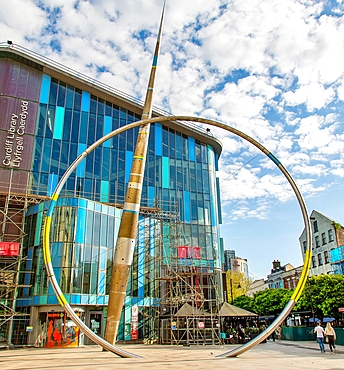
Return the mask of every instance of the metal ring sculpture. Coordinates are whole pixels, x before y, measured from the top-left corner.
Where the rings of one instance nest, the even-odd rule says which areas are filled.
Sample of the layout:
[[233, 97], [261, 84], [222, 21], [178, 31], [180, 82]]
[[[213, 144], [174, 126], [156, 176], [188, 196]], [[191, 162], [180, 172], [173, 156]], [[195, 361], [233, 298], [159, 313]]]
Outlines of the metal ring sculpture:
[[93, 341], [105, 349], [114, 353], [121, 357], [125, 357], [140, 358], [140, 356], [125, 351], [109, 343], [94, 333], [75, 313], [62, 292], [60, 287], [56, 279], [52, 265], [50, 249], [50, 231], [53, 212], [59, 195], [66, 181], [71, 174], [80, 163], [84, 159], [99, 146], [109, 139], [127, 130], [146, 124], [151, 123], [173, 121], [185, 121], [202, 123], [221, 128], [233, 133], [249, 142], [255, 146], [274, 162], [287, 179], [293, 190], [296, 196], [300, 206], [306, 231], [307, 241], [307, 248], [305, 256], [304, 265], [298, 284], [291, 298], [281, 313], [269, 327], [258, 336], [249, 342], [235, 349], [217, 356], [216, 358], [235, 357], [254, 347], [266, 338], [285, 320], [300, 297], [306, 283], [310, 267], [311, 257], [310, 227], [309, 218], [304, 200], [292, 177], [275, 156], [259, 143], [247, 135], [238, 130], [227, 125], [219, 122], [203, 118], [184, 116], [165, 116], [148, 119], [138, 121], [117, 129], [104, 136], [91, 145], [82, 153], [78, 157], [67, 170], [59, 182], [52, 196], [49, 208], [47, 212], [44, 224], [44, 236], [43, 240], [44, 260], [49, 278], [59, 302], [74, 323]]

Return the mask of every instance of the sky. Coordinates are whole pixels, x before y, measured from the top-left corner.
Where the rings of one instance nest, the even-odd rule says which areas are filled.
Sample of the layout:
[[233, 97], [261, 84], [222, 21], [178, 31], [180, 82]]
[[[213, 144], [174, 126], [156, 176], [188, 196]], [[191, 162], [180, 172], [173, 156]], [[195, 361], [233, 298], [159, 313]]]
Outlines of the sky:
[[[187, 115], [213, 119], [230, 125], [255, 139], [276, 156], [292, 176], [300, 190], [310, 213], [314, 209], [340, 223], [344, 224], [344, 30], [344, 0], [199, 0], [195, 1], [167, 0], [153, 106], [176, 115]], [[137, 98], [144, 99], [163, 4], [163, 0], [13, 0], [2, 2], [0, 16], [0, 41], [10, 40], [15, 44], [25, 47]], [[226, 249], [234, 249], [237, 255], [248, 260], [249, 270], [253, 278], [263, 278], [270, 273], [273, 260], [280, 260], [282, 265], [290, 262], [295, 268], [303, 263], [298, 239], [304, 228], [301, 211], [290, 185], [275, 165], [255, 147], [230, 133], [221, 129], [211, 127], [211, 134], [223, 142], [218, 175], [220, 179], [223, 219], [221, 230]]]

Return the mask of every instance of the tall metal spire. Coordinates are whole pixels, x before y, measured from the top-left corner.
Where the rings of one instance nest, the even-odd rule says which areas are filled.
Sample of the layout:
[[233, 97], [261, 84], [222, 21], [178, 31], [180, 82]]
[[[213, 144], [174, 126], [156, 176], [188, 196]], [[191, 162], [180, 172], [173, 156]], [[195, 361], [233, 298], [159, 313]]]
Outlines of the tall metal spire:
[[[150, 129], [150, 123], [140, 126], [134, 154], [133, 161], [120, 224], [113, 262], [112, 276], [110, 286], [108, 309], [105, 333], [105, 340], [113, 345], [116, 341], [117, 333], [125, 296], [130, 270], [132, 263], [138, 225], [143, 180]], [[166, 0], [164, 0], [158, 35], [146, 95], [142, 116], [142, 120], [151, 118], [153, 92], [158, 58], [162, 33], [162, 28], [166, 3]]]

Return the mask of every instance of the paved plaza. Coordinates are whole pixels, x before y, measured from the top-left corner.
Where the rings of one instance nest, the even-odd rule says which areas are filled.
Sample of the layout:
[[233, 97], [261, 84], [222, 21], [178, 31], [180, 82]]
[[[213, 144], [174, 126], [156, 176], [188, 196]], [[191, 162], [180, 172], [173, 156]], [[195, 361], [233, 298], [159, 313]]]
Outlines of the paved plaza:
[[120, 347], [143, 358], [121, 358], [109, 352], [103, 352], [99, 346], [95, 345], [77, 348], [55, 349], [36, 348], [4, 349], [0, 350], [0, 370], [67, 369], [85, 369], [89, 370], [94, 369], [165, 369], [195, 369], [199, 370], [224, 369], [246, 370], [255, 369], [269, 370], [284, 369], [336, 370], [344, 369], [344, 346], [337, 346], [338, 354], [332, 354], [328, 351], [324, 354], [320, 353], [316, 342], [269, 341], [258, 346], [236, 358], [218, 359], [216, 356], [235, 348], [233, 345], [217, 346], [192, 346], [188, 347], [178, 346], [143, 345], [124, 345]]

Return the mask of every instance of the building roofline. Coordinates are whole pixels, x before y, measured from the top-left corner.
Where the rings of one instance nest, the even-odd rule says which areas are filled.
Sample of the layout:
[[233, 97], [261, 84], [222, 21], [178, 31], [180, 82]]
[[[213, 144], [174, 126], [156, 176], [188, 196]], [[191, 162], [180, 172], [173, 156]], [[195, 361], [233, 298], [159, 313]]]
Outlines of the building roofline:
[[[109, 101], [109, 94], [113, 99], [112, 103], [120, 105], [119, 102], [126, 108], [141, 116], [144, 103], [143, 101], [88, 76], [78, 72], [55, 61], [39, 54], [19, 45], [0, 42], [0, 57], [13, 59], [28, 65], [44, 73], [49, 74], [58, 79], [64, 76], [64, 82], [72, 84], [77, 87], [83, 85], [89, 86], [89, 92], [99, 95], [103, 95], [105, 100]], [[214, 148], [216, 154], [220, 155], [222, 151], [222, 143], [210, 133], [210, 131], [202, 127], [191, 122], [179, 121], [164, 122], [165, 126], [176, 129], [176, 125], [184, 133], [193, 137], [198, 140], [210, 145]], [[173, 115], [153, 105], [152, 117], [168, 116]]]

